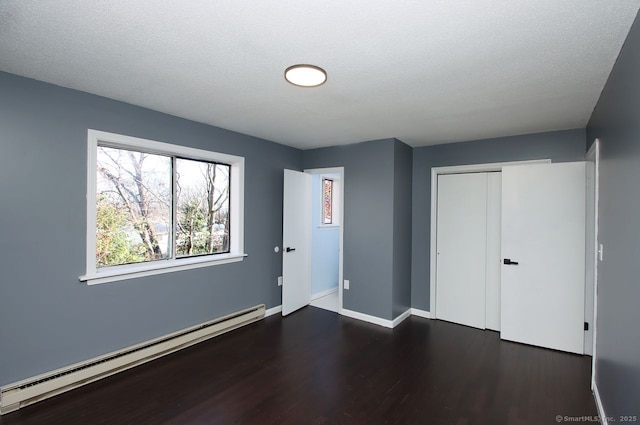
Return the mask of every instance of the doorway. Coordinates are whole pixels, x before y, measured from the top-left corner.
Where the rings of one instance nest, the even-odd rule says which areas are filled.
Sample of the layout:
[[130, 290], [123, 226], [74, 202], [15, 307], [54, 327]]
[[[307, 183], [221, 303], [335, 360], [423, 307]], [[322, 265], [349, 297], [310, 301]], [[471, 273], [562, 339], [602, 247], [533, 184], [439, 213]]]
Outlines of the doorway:
[[310, 305], [338, 313], [339, 298], [338, 293], [339, 284], [340, 230], [341, 225], [340, 208], [341, 179], [339, 173], [312, 173], [311, 253], [311, 300]]
[[300, 172], [285, 170], [283, 217], [283, 315], [287, 315], [307, 305], [313, 306], [341, 314], [343, 301], [343, 241], [344, 227], [343, 223], [344, 211], [344, 167], [310, 169]]
[[304, 171], [312, 175], [311, 250], [311, 301], [309, 305], [338, 313], [342, 310], [342, 254], [343, 216], [343, 167], [336, 168], [309, 169]]

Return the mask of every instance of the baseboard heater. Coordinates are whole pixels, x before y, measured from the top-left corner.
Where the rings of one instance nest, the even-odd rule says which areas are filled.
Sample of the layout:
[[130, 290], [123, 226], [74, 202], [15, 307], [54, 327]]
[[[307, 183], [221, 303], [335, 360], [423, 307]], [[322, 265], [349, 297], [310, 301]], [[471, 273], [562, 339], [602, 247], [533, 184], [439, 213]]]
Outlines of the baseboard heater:
[[0, 388], [0, 414], [5, 414], [34, 403], [106, 377], [179, 350], [261, 319], [265, 316], [265, 306], [261, 304], [254, 307], [233, 313], [220, 318], [133, 346], [25, 380]]

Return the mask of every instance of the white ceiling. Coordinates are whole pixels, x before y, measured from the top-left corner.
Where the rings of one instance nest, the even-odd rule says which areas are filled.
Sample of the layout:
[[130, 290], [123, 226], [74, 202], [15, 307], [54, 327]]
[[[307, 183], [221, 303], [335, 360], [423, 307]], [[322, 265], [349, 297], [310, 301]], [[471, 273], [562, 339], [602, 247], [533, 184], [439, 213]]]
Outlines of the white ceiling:
[[[1, 0], [0, 5], [0, 70], [112, 98], [304, 149], [392, 137], [415, 146], [572, 128], [585, 127], [639, 7], [640, 0], [330, 0], [319, 1], [197, 0]], [[298, 88], [284, 82], [283, 71], [295, 63], [312, 63], [328, 70], [328, 82], [319, 88]]]

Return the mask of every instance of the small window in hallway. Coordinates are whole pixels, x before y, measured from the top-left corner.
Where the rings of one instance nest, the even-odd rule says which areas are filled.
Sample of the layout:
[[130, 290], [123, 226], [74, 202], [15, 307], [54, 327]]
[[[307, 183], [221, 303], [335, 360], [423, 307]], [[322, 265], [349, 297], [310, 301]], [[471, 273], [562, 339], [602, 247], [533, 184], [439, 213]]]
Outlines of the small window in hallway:
[[333, 201], [332, 197], [333, 191], [333, 179], [323, 178], [322, 183], [323, 212], [322, 224], [333, 224]]

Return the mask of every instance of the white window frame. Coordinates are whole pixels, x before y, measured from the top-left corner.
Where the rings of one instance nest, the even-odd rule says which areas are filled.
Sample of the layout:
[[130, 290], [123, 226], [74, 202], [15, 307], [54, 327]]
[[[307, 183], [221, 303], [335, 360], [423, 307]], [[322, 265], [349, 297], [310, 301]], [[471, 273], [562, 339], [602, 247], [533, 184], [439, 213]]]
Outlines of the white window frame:
[[[242, 261], [248, 255], [244, 253], [244, 158], [237, 156], [133, 137], [89, 129], [88, 133], [87, 168], [87, 220], [86, 273], [78, 279], [91, 285], [184, 270]], [[190, 159], [221, 163], [230, 165], [230, 253], [203, 256], [174, 258], [158, 261], [98, 268], [96, 262], [96, 227], [97, 173], [96, 169], [97, 159], [97, 149], [99, 145], [141, 151], [146, 153], [180, 157]]]

